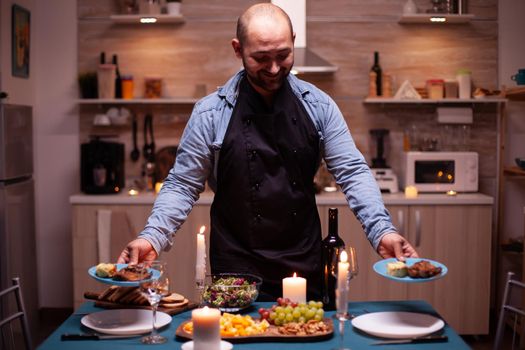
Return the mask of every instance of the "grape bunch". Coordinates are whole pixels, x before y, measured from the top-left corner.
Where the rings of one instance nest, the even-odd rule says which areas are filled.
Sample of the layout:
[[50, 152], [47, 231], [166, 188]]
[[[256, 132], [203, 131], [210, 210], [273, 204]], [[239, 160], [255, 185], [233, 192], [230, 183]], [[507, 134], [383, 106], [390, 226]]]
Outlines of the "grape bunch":
[[270, 309], [260, 308], [258, 311], [262, 320], [266, 320], [271, 324], [278, 326], [281, 326], [292, 322], [301, 323], [305, 323], [310, 320], [321, 321], [324, 315], [323, 303], [320, 301], [314, 301], [312, 300], [307, 303], [299, 303], [290, 301], [288, 298], [277, 298], [277, 304], [272, 305]]

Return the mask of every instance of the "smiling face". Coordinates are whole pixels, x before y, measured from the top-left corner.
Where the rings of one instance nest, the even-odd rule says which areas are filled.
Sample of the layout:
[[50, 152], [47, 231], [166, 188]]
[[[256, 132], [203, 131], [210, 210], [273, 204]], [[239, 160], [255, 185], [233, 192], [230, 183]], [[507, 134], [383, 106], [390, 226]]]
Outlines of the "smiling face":
[[248, 79], [252, 86], [266, 99], [270, 99], [277, 90], [282, 86], [294, 63], [293, 46], [294, 39], [290, 25], [286, 18], [283, 14], [277, 12], [273, 15], [263, 14], [259, 15], [255, 14], [247, 21], [246, 30], [242, 43], [238, 38], [232, 40], [232, 45], [238, 58], [242, 59], [243, 64], [246, 71]]

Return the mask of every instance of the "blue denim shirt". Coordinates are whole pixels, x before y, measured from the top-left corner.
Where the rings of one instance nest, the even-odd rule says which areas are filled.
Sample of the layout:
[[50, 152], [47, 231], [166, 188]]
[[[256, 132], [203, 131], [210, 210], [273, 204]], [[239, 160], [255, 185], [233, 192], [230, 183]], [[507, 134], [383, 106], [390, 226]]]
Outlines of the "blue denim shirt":
[[[173, 236], [184, 222], [205, 186], [206, 179], [213, 191], [216, 189], [217, 167], [221, 147], [238, 95], [239, 83], [246, 71], [241, 70], [214, 93], [197, 102], [181, 138], [176, 159], [176, 164], [170, 171], [154, 204], [152, 212], [144, 229], [138, 237], [148, 239], [158, 253], [162, 250], [169, 250], [173, 242]], [[309, 83], [303, 81], [290, 74], [288, 80], [293, 91], [303, 104], [319, 133], [321, 155], [324, 159], [328, 169], [335, 178], [356, 217], [360, 221], [369, 240], [376, 250], [382, 236], [389, 232], [396, 232], [381, 197], [379, 189], [362, 154], [357, 149], [341, 112], [335, 103], [328, 95]]]

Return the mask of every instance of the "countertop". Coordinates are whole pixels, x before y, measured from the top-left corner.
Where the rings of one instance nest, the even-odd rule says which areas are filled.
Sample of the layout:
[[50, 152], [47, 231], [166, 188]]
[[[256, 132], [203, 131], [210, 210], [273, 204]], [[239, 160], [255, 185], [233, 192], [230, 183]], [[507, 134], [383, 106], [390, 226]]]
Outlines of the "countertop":
[[[393, 194], [383, 194], [383, 199], [386, 205], [491, 205], [495, 202], [493, 197], [479, 193], [461, 193], [453, 196], [437, 193], [428, 193], [420, 194], [415, 198], [406, 198], [403, 192]], [[70, 203], [74, 205], [152, 205], [156, 197], [154, 193], [142, 193], [132, 196], [127, 193], [117, 194], [97, 195], [77, 194], [70, 196]], [[318, 205], [343, 205], [348, 204], [342, 192], [334, 192], [332, 193], [323, 193], [316, 195], [316, 200]], [[196, 205], [211, 205], [213, 198], [213, 192], [203, 192]]]

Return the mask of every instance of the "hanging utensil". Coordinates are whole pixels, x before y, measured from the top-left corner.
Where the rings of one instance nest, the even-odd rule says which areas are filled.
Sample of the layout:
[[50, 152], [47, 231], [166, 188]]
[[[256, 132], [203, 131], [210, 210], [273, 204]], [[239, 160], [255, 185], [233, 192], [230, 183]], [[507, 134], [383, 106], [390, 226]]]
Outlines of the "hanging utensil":
[[[153, 116], [150, 114], [146, 114], [144, 121], [144, 141], [143, 152], [145, 159], [149, 162], [154, 162], [155, 149], [155, 145], [153, 131]], [[150, 140], [148, 141], [148, 135]]]
[[132, 127], [132, 134], [133, 148], [131, 152], [130, 157], [133, 162], [135, 162], [139, 159], [140, 155], [140, 152], [137, 145], [137, 119], [135, 114], [133, 114]]

